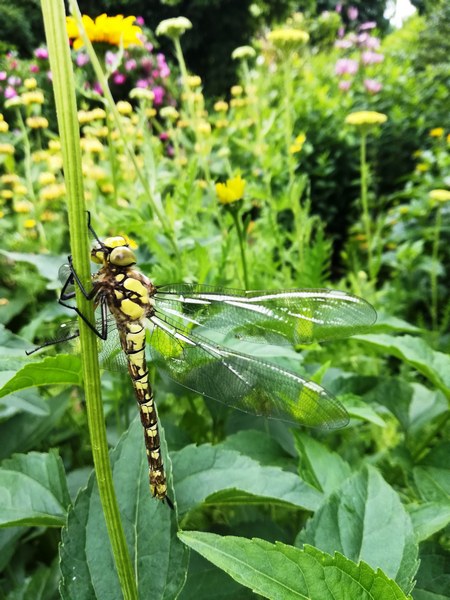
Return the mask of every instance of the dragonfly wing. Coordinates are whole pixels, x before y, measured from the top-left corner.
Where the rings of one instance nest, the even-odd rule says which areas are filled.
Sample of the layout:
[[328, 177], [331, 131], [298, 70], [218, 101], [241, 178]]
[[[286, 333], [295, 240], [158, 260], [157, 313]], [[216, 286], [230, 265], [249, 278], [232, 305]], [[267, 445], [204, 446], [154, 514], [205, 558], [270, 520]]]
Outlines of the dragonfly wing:
[[250, 413], [286, 421], [295, 425], [304, 425], [325, 429], [332, 429], [345, 426], [348, 422], [348, 415], [343, 405], [320, 386], [278, 366], [243, 354], [239, 354], [219, 346], [210, 341], [195, 334], [167, 318], [156, 314], [150, 320], [154, 326], [151, 338], [151, 358], [163, 372], [182, 385], [234, 408]]
[[276, 291], [247, 291], [192, 284], [176, 284], [158, 287], [155, 298], [157, 308], [170, 318], [181, 319], [186, 326], [208, 327], [236, 337], [258, 342], [302, 344], [350, 336], [362, 332], [376, 320], [376, 313], [373, 307], [362, 298], [344, 292], [327, 289], [299, 289]]

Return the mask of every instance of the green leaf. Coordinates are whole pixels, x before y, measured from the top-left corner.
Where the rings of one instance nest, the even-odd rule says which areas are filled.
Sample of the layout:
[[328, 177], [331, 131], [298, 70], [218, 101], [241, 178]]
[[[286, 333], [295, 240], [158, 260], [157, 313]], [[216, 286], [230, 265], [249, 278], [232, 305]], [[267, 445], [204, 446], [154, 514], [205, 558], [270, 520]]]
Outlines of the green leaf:
[[46, 415], [41, 417], [25, 413], [20, 413], [5, 421], [0, 423], [0, 459], [6, 458], [17, 452], [25, 452], [34, 448], [46, 439], [55, 426], [60, 420], [65, 412], [69, 403], [69, 393], [62, 394], [46, 399], [48, 410]]
[[413, 525], [417, 541], [420, 542], [425, 540], [448, 525], [450, 522], [450, 502], [429, 502], [420, 505], [409, 506], [408, 509]]
[[276, 440], [266, 432], [249, 429], [237, 432], [228, 436], [221, 444], [222, 449], [234, 450], [251, 458], [262, 465], [272, 465], [285, 466], [289, 463], [291, 459]]
[[0, 489], [2, 510], [0, 516], [0, 526], [26, 525], [31, 526], [62, 526], [65, 522], [66, 509], [70, 500], [67, 489], [63, 464], [58, 455], [53, 452], [46, 454], [33, 452], [28, 455], [18, 455], [10, 459], [3, 461], [0, 471]]
[[436, 543], [429, 542], [421, 544], [420, 561], [420, 567], [417, 576], [417, 584], [414, 590], [414, 600], [448, 600], [450, 587], [450, 563], [448, 550], [444, 549]]
[[355, 338], [377, 349], [390, 354], [406, 362], [412, 366], [425, 376], [435, 387], [443, 392], [447, 399], [450, 399], [450, 356], [446, 354], [432, 350], [430, 346], [422, 339], [407, 335], [397, 337], [393, 337], [386, 334], [368, 334], [355, 336]]
[[346, 480], [340, 488], [331, 495], [309, 521], [304, 531], [300, 533], [297, 542], [312, 544], [326, 552], [340, 551], [355, 562], [364, 560], [374, 568], [380, 568], [390, 577], [394, 578], [403, 589], [410, 590], [417, 567], [417, 556], [418, 550], [410, 518], [393, 488], [386, 483], [375, 468], [367, 467]]
[[200, 532], [179, 532], [180, 539], [190, 547], [227, 573], [237, 581], [265, 598], [284, 600], [302, 599], [307, 600], [347, 600], [351, 599], [366, 600], [403, 600], [407, 598], [397, 584], [380, 571], [374, 572], [370, 566], [362, 562], [357, 565], [342, 555], [336, 553], [334, 557], [308, 545], [302, 550], [278, 542], [274, 544], [258, 539], [248, 539], [230, 536], [222, 537], [215, 534]]
[[41, 253], [37, 254], [28, 253], [8, 252], [0, 249], [0, 253], [6, 257], [9, 260], [16, 262], [25, 262], [30, 264], [37, 268], [38, 271], [41, 276], [51, 282], [58, 282], [58, 272], [61, 265], [67, 262], [67, 256], [61, 255], [60, 256]]
[[336, 453], [330, 451], [327, 447], [305, 433], [296, 431], [294, 435], [300, 458], [300, 474], [303, 479], [321, 491], [328, 495], [342, 484], [352, 473], [350, 466]]
[[[176, 598], [183, 585], [187, 568], [188, 552], [176, 537], [177, 527], [176, 513], [166, 505], [150, 496], [148, 478], [148, 467], [143, 439], [143, 431], [140, 422], [137, 418], [112, 453], [113, 474], [122, 520], [131, 557], [136, 569], [137, 582], [143, 596], [152, 600]], [[94, 598], [108, 600], [123, 599], [114, 564], [94, 476], [92, 476], [87, 487], [78, 495], [74, 507], [69, 511], [67, 527], [63, 531], [60, 550], [62, 579], [61, 594], [64, 599], [90, 600]], [[170, 468], [170, 462], [166, 459], [166, 468]]]
[[418, 466], [413, 469], [414, 481], [421, 497], [424, 501], [435, 502], [445, 502], [450, 503], [450, 469], [430, 466]]
[[30, 363], [26, 365], [0, 389], [0, 398], [12, 393], [22, 390], [37, 386], [60, 385], [81, 385], [82, 379], [80, 357], [72, 355], [58, 355], [53, 357], [46, 357], [43, 361]]
[[[244, 499], [251, 500], [251, 496], [257, 496], [253, 501], [280, 504], [288, 503], [310, 510], [316, 510], [322, 499], [322, 495], [311, 486], [292, 473], [286, 472], [277, 467], [261, 465], [256, 461], [235, 451], [225, 449], [219, 445], [214, 447], [207, 444], [198, 447], [191, 445], [172, 455], [174, 478], [176, 485], [180, 513], [183, 514], [211, 496], [218, 502], [220, 498], [229, 503], [234, 495], [236, 501]], [[216, 495], [224, 490], [228, 492], [223, 495]]]
[[50, 567], [43, 565], [38, 566], [34, 571], [31, 576], [27, 577], [20, 585], [16, 586], [12, 592], [8, 596], [8, 600], [49, 600], [57, 597], [58, 593], [59, 573], [58, 561], [54, 560]]

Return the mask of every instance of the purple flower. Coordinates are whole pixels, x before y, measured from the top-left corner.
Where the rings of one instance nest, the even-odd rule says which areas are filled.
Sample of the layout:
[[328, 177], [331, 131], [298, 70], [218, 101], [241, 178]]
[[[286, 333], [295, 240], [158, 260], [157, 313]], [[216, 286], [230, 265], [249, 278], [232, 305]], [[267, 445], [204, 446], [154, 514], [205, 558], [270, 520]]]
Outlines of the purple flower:
[[103, 95], [103, 91], [99, 82], [95, 82], [92, 89], [97, 93], [100, 95]]
[[80, 52], [76, 55], [76, 64], [78, 67], [82, 67], [89, 63], [89, 57], [86, 53]]
[[162, 132], [159, 136], [160, 140], [163, 141], [167, 141], [169, 138], [169, 136], [167, 132]]
[[7, 100], [8, 99], [15, 97], [18, 95], [16, 90], [13, 87], [9, 86], [5, 88], [4, 95]]
[[140, 79], [136, 81], [136, 87], [139, 88], [143, 88], [145, 89], [149, 87], [148, 82], [146, 79]]
[[372, 36], [369, 36], [366, 41], [365, 46], [369, 49], [377, 50], [380, 46], [380, 39], [376, 37]]
[[109, 66], [112, 66], [116, 61], [117, 57], [116, 53], [115, 53], [111, 51], [107, 51], [105, 54], [105, 64]]
[[170, 68], [166, 65], [160, 68], [160, 77], [162, 78], [166, 78], [170, 76]]
[[30, 67], [30, 72], [33, 73], [38, 73], [40, 70], [39, 66], [35, 64], [31, 64]]
[[151, 57], [143, 57], [140, 62], [140, 64], [141, 68], [145, 70], [146, 72], [150, 72], [153, 66], [153, 61]]
[[350, 89], [351, 85], [352, 82], [349, 80], [340, 80], [338, 86], [341, 91], [347, 91]]
[[164, 89], [160, 86], [155, 86], [152, 90], [154, 94], [154, 105], [157, 106], [162, 104], [164, 96]]
[[335, 8], [335, 10], [337, 13], [341, 13], [342, 11], [342, 3], [338, 3]]
[[144, 45], [145, 49], [149, 52], [152, 52], [154, 48], [153, 44], [149, 42], [146, 42]]
[[336, 62], [335, 69], [335, 74], [340, 76], [345, 74], [352, 75], [356, 74], [358, 70], [358, 62], [352, 59], [348, 59], [344, 58], [345, 59], [340, 59]]
[[158, 78], [160, 73], [158, 69], [154, 69], [153, 71], [152, 69], [151, 76], [154, 78]]
[[125, 70], [128, 71], [132, 71], [136, 69], [137, 65], [137, 63], [135, 59], [130, 59], [125, 62]]
[[34, 54], [37, 59], [41, 59], [45, 60], [48, 59], [48, 52], [47, 48], [43, 47], [39, 48], [37, 48], [34, 52]]
[[364, 82], [364, 86], [367, 91], [372, 94], [375, 94], [381, 91], [382, 87], [383, 87], [381, 83], [375, 80], [371, 79], [365, 79]]
[[0, 71], [0, 81], [5, 81], [7, 79], [7, 75], [6, 71]]
[[358, 10], [356, 7], [350, 6], [347, 11], [347, 15], [350, 20], [352, 21], [357, 19], [358, 15]]
[[125, 74], [119, 72], [115, 72], [113, 75], [113, 82], [118, 85], [122, 85], [126, 81], [126, 77]]
[[22, 80], [21, 79], [20, 77], [16, 76], [10, 76], [8, 79], [8, 83], [9, 85], [14, 87], [20, 85]]
[[363, 23], [359, 26], [359, 30], [362, 31], [373, 29], [377, 26], [377, 23], [374, 21], [368, 21], [364, 23]]
[[374, 64], [378, 64], [384, 61], [384, 55], [369, 50], [367, 51], [362, 52], [361, 57], [362, 63], [365, 65]]
[[144, 19], [142, 16], [137, 16], [135, 22], [138, 26], [142, 27], [145, 24]]
[[337, 40], [335, 43], [335, 47], [337, 48], [344, 49], [348, 49], [352, 47], [353, 45], [353, 43], [348, 39], [340, 39], [342, 40]]

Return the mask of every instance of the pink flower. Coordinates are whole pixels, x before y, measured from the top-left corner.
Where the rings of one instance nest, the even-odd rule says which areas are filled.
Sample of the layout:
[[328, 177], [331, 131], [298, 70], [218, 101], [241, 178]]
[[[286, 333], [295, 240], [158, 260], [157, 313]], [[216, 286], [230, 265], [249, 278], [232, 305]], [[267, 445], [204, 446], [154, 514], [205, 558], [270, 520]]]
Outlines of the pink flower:
[[347, 91], [350, 89], [351, 85], [352, 82], [349, 80], [340, 80], [338, 86], [341, 91]]
[[162, 66], [160, 70], [160, 77], [162, 78], [166, 78], [170, 76], [170, 68], [166, 65], [164, 66]]
[[152, 52], [154, 47], [150, 42], [146, 42], [144, 46], [145, 48], [148, 52]]
[[95, 82], [92, 89], [97, 93], [100, 95], [103, 95], [103, 91], [99, 82]]
[[348, 59], [344, 58], [345, 59], [340, 59], [336, 62], [335, 69], [335, 74], [340, 76], [345, 74], [352, 75], [356, 74], [358, 70], [358, 62], [352, 59]]
[[7, 79], [7, 75], [6, 71], [0, 71], [0, 81], [5, 81]]
[[364, 44], [366, 48], [374, 50], [378, 49], [380, 46], [380, 39], [376, 37], [372, 36], [368, 36], [365, 40]]
[[154, 69], [153, 71], [152, 69], [151, 76], [154, 78], [158, 78], [159, 76], [159, 71], [158, 69]]
[[30, 72], [33, 73], [38, 73], [40, 70], [39, 66], [35, 64], [31, 64], [30, 67]]
[[21, 84], [21, 78], [17, 76], [11, 76], [8, 78], [8, 82], [10, 86], [17, 86]]
[[4, 92], [4, 95], [7, 100], [8, 99], [15, 97], [18, 95], [16, 90], [11, 86], [7, 86]]
[[105, 64], [109, 66], [113, 65], [116, 62], [117, 54], [111, 51], [107, 51], [105, 54]]
[[162, 104], [164, 96], [164, 89], [160, 86], [155, 86], [152, 90], [154, 94], [154, 101], [153, 101], [155, 106]]
[[43, 47], [39, 48], [37, 48], [34, 52], [34, 54], [37, 59], [41, 59], [45, 60], [48, 59], [48, 52], [47, 48]]
[[136, 69], [137, 65], [137, 63], [135, 59], [130, 59], [125, 62], [125, 70], [128, 71], [132, 71]]
[[167, 132], [162, 132], [159, 136], [160, 140], [163, 141], [167, 141], [169, 138], [169, 136]]
[[341, 13], [342, 11], [342, 3], [338, 3], [336, 6], [335, 10], [337, 13]]
[[361, 31], [368, 30], [375, 28], [377, 25], [378, 24], [374, 21], [370, 21], [363, 23], [359, 26], [359, 30]]
[[138, 88], [143, 88], [145, 89], [149, 87], [148, 82], [146, 79], [139, 79], [138, 81], [137, 79], [136, 86]]
[[385, 55], [370, 51], [364, 51], [361, 55], [361, 59], [363, 64], [367, 65], [372, 64], [378, 64], [384, 61], [384, 56]]
[[145, 24], [144, 19], [142, 16], [137, 16], [135, 21], [136, 25], [137, 25], [141, 27]]
[[358, 15], [358, 10], [356, 7], [350, 6], [347, 11], [347, 15], [350, 20], [352, 21], [357, 19]]
[[381, 83], [375, 80], [371, 79], [365, 79], [364, 82], [364, 86], [367, 91], [371, 94], [375, 94], [381, 91], [382, 87], [383, 87]]
[[335, 43], [335, 47], [337, 48], [344, 49], [348, 49], [352, 47], [353, 45], [353, 43], [348, 39], [340, 39], [342, 40], [337, 40]]
[[78, 67], [82, 67], [89, 63], [89, 57], [86, 53], [80, 52], [76, 55], [76, 64]]
[[113, 74], [113, 82], [118, 85], [122, 85], [126, 80], [126, 78], [125, 74], [118, 72], [117, 72]]

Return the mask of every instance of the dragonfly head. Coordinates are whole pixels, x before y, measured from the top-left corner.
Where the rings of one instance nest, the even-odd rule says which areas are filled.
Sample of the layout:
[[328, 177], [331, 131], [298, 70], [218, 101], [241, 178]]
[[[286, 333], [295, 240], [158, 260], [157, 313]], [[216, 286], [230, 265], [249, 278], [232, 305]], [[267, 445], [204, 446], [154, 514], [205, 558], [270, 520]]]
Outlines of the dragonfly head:
[[108, 264], [120, 267], [127, 267], [136, 263], [136, 258], [127, 241], [124, 237], [120, 236], [106, 238], [102, 241], [98, 240], [91, 251], [91, 260], [95, 263], [104, 265]]

